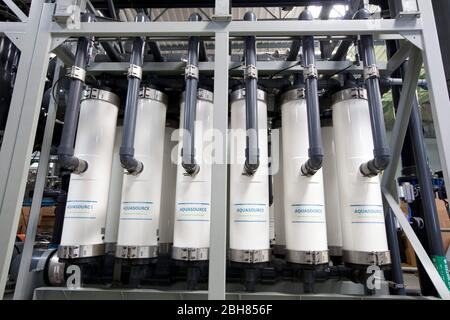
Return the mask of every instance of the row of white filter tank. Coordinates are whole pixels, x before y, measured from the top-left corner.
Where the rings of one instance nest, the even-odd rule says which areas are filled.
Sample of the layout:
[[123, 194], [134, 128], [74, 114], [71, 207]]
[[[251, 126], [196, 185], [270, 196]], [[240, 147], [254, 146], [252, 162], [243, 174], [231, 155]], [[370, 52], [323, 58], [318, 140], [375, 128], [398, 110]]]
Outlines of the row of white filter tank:
[[[323, 168], [310, 177], [302, 176], [300, 169], [308, 157], [308, 135], [307, 112], [304, 88], [294, 88], [281, 95], [282, 126], [271, 130], [271, 167], [273, 178], [273, 205], [269, 207], [269, 166], [266, 92], [259, 90], [257, 96], [258, 132], [260, 164], [254, 175], [243, 174], [246, 146], [245, 89], [238, 89], [231, 93], [231, 119], [228, 137], [229, 189], [229, 258], [232, 262], [248, 264], [269, 262], [272, 243], [275, 254], [282, 248], [288, 262], [303, 265], [327, 265], [330, 256], [341, 256], [344, 262], [357, 265], [384, 265], [390, 263], [385, 230], [379, 177], [366, 178], [359, 171], [359, 165], [371, 158], [373, 148], [369, 113], [366, 92], [362, 89], [346, 89], [335, 94], [332, 109], [333, 119], [324, 119], [322, 123], [322, 136], [324, 151]], [[94, 89], [87, 91], [82, 101], [74, 155], [87, 160], [89, 167], [85, 173], [71, 175], [62, 239], [57, 256], [64, 259], [95, 257], [110, 251], [122, 259], [147, 259], [170, 253], [173, 259], [185, 261], [206, 261], [209, 256], [212, 174], [213, 154], [211, 140], [213, 129], [213, 93], [199, 88], [196, 111], [195, 134], [195, 152], [200, 171], [194, 175], [187, 175], [181, 165], [181, 132], [165, 126], [166, 121], [167, 95], [157, 90], [143, 87], [138, 104], [135, 145], [135, 157], [144, 163], [144, 171], [137, 175], [126, 175], [121, 166], [119, 156], [122, 128], [116, 125], [119, 98], [111, 92]], [[185, 103], [181, 103], [181, 125]]]

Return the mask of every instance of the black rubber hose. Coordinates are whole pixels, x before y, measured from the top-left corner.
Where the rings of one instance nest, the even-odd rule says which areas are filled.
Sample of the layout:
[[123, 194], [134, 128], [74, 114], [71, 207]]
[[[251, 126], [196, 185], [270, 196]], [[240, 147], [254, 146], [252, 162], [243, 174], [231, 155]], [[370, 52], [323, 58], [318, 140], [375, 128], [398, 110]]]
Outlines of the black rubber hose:
[[[61, 167], [78, 174], [85, 172], [88, 168], [88, 163], [84, 160], [80, 159], [74, 155], [74, 146], [77, 128], [80, 109], [80, 101], [84, 84], [84, 80], [73, 77], [70, 82], [68, 102], [65, 112], [64, 123], [60, 143], [58, 150], [58, 157]], [[88, 56], [89, 38], [85, 37], [81, 37], [78, 41], [74, 64], [75, 67], [85, 70]], [[82, 22], [92, 22], [95, 18], [93, 14], [87, 13], [82, 15]]]
[[[320, 115], [318, 93], [317, 73], [315, 63], [314, 44], [314, 40], [313, 36], [306, 36], [302, 38], [302, 45], [304, 64], [305, 69], [310, 69], [305, 76], [305, 89], [307, 109], [308, 129], [309, 148], [308, 149], [308, 159], [301, 167], [301, 173], [305, 176], [312, 176], [322, 167], [323, 157], [323, 153], [321, 133]], [[309, 10], [305, 10], [299, 15], [299, 20], [313, 20], [313, 16]]]
[[[198, 71], [199, 51], [199, 38], [195, 36], [189, 38], [188, 50], [188, 58], [187, 67], [188, 69], [193, 68], [192, 73], [188, 72], [186, 74], [185, 104], [184, 107], [184, 119], [183, 128], [185, 132], [183, 136], [183, 147], [181, 151], [182, 159], [182, 166], [188, 175], [194, 175], [199, 172], [200, 168], [195, 159], [195, 124], [197, 100], [198, 80], [198, 72], [196, 75], [194, 70]], [[194, 13], [189, 17], [189, 21], [201, 21], [201, 15]]]
[[[257, 55], [256, 52], [256, 40], [255, 36], [247, 36], [245, 40], [245, 62], [247, 73], [245, 80], [245, 91], [246, 113], [246, 143], [244, 173], [248, 175], [252, 175], [257, 171], [260, 162], [259, 157], [258, 119], [257, 84], [257, 75], [248, 73], [249, 68], [256, 70]], [[249, 11], [244, 16], [244, 21], [257, 21], [256, 16], [253, 12]]]
[[[375, 157], [360, 166], [360, 172], [367, 177], [374, 177], [387, 167], [390, 161], [390, 152], [387, 140], [381, 96], [379, 79], [379, 75], [369, 73], [365, 75], [365, 84], [367, 91], [370, 116], [373, 142], [374, 148], [373, 153]], [[361, 35], [360, 44], [361, 53], [363, 60], [364, 68], [376, 68], [376, 62], [373, 37], [372, 35]], [[370, 16], [370, 11], [364, 8], [359, 10], [355, 15], [354, 19], [368, 19]]]
[[[129, 74], [128, 77], [128, 85], [125, 109], [122, 143], [120, 150], [120, 159], [122, 167], [127, 170], [128, 173], [132, 175], [137, 175], [143, 171], [143, 163], [134, 157], [134, 144], [136, 124], [137, 114], [137, 108], [140, 85], [142, 76]], [[135, 66], [142, 68], [145, 45], [145, 37], [135, 37], [133, 44], [133, 48], [130, 60], [130, 67]], [[135, 22], [144, 22], [148, 19], [146, 15], [142, 13], [138, 13], [135, 18]]]

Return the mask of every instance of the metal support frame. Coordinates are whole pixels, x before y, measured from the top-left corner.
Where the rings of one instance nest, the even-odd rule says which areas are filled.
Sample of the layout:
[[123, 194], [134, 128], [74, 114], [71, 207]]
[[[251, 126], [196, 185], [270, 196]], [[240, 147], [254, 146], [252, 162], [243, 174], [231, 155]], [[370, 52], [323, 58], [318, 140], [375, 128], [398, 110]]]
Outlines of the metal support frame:
[[214, 93], [213, 127], [222, 137], [220, 154], [223, 161], [219, 163], [213, 163], [212, 168], [212, 187], [215, 191], [211, 193], [211, 207], [214, 208], [211, 212], [210, 237], [210, 257], [209, 266], [210, 270], [215, 270], [209, 275], [215, 275], [209, 277], [208, 298], [216, 300], [225, 298], [226, 260], [227, 218], [227, 165], [225, 159], [227, 159], [227, 142], [228, 116], [228, 60], [229, 36], [227, 32], [217, 32], [215, 39], [216, 45], [215, 52]]
[[54, 9], [54, 4], [46, 3], [42, 0], [34, 0], [31, 5], [30, 15], [24, 36], [25, 42], [30, 45], [28, 50], [22, 50], [21, 55], [7, 122], [2, 146], [0, 152], [0, 299], [3, 296], [9, 270], [10, 262], [21, 210], [27, 175], [29, 168], [29, 157], [31, 153], [35, 135], [49, 59], [49, 51], [51, 42], [50, 29], [52, 22], [51, 16]]
[[18, 6], [11, 0], [3, 0], [3, 1], [8, 7], [22, 22], [26, 22], [28, 19], [28, 18]]
[[[23, 248], [19, 272], [14, 294], [14, 299], [32, 299], [32, 292], [29, 287], [32, 281], [32, 272], [30, 268], [35, 241], [40, 215], [41, 205], [48, 169], [52, 139], [58, 107], [56, 101], [51, 97], [48, 108], [47, 117], [45, 125], [44, 136], [40, 153], [39, 161], [35, 185], [26, 233], [25, 243]], [[63, 64], [59, 59], [57, 62], [53, 80], [53, 86], [56, 85], [61, 73], [65, 71], [62, 70]]]
[[[228, 66], [233, 66], [228, 57], [229, 37], [252, 36], [340, 36], [368, 34], [388, 39], [402, 36], [415, 45], [410, 52], [409, 72], [405, 76], [401, 102], [397, 122], [396, 146], [401, 146], [404, 139], [402, 118], [409, 116], [408, 103], [415, 90], [420, 62], [420, 48], [423, 52], [440, 157], [446, 183], [450, 185], [448, 168], [450, 164], [450, 140], [445, 140], [450, 134], [450, 127], [444, 124], [450, 117], [450, 102], [447, 95], [445, 78], [431, 2], [427, 0], [417, 0], [421, 17], [372, 20], [295, 21], [282, 20], [253, 22], [239, 21], [230, 21], [230, 0], [216, 0], [213, 21], [193, 23], [185, 22], [148, 22], [144, 23], [124, 22], [81, 23], [80, 28], [72, 28], [52, 22], [53, 5], [42, 0], [33, 0], [27, 22], [0, 22], [0, 35], [6, 35], [21, 48], [21, 44], [27, 43], [27, 49], [22, 52], [2, 148], [0, 154], [0, 296], [3, 297], [22, 202], [32, 145], [36, 128], [50, 50], [70, 37], [90, 36], [113, 37], [134, 37], [138, 36], [163, 37], [187, 37], [192, 36], [215, 37], [216, 62], [203, 62], [198, 67], [208, 69], [210, 73], [214, 70], [215, 95], [214, 126], [226, 138], [227, 123], [228, 93]], [[208, 298], [213, 299], [225, 299], [227, 190], [227, 165], [213, 163], [211, 226], [210, 273]], [[386, 171], [383, 186], [383, 194], [409, 238], [442, 298], [450, 298], [446, 288], [433, 265], [404, 217], [386, 183], [395, 176]], [[118, 63], [94, 64], [88, 72], [119, 72], [127, 68]], [[151, 63], [144, 66], [144, 71], [155, 69], [169, 73], [176, 65]], [[264, 61], [258, 64], [260, 70], [280, 69], [281, 62], [271, 62], [271, 66], [264, 67]], [[392, 59], [386, 71], [396, 66], [406, 55], [404, 51], [397, 61]], [[226, 145], [225, 140], [221, 152], [226, 160]], [[363, 71], [354, 67], [349, 69], [359, 73]], [[331, 65], [327, 68], [338, 69], [337, 64]], [[392, 161], [394, 167], [398, 161], [398, 157]], [[331, 62], [342, 63], [347, 67], [349, 62]], [[299, 67], [290, 71], [302, 71]], [[319, 71], [326, 69], [325, 65]]]

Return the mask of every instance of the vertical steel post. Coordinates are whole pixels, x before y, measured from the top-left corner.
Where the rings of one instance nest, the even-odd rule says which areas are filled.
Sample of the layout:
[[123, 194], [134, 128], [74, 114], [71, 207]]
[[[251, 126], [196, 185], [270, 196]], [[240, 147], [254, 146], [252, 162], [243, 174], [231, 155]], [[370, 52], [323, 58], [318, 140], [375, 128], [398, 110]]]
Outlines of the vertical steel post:
[[50, 31], [52, 22], [51, 16], [54, 10], [54, 3], [46, 3], [42, 0], [34, 0], [31, 5], [30, 15], [23, 41], [29, 45], [28, 49], [22, 52], [15, 83], [11, 106], [2, 147], [0, 151], [0, 300], [3, 296], [9, 269], [10, 261], [17, 230], [29, 166], [29, 162], [34, 140], [40, 109], [49, 58], [51, 39]]
[[[216, 148], [220, 148], [214, 153], [222, 155], [220, 159], [216, 159], [212, 165], [212, 194], [211, 199], [210, 250], [208, 298], [212, 300], [224, 300], [226, 287], [226, 250], [227, 228], [227, 140], [228, 118], [228, 89], [229, 37], [228, 32], [217, 32], [215, 35], [215, 59], [214, 82], [214, 99], [213, 126], [215, 131], [215, 139], [222, 144], [216, 143]], [[220, 137], [216, 136], [218, 133]]]
[[[20, 263], [19, 272], [15, 289], [14, 296], [14, 300], [31, 299], [33, 292], [31, 292], [32, 276], [32, 272], [30, 272], [30, 267], [34, 246], [38, 226], [40, 215], [41, 204], [47, 175], [52, 141], [58, 105], [51, 95], [48, 109], [43, 140], [41, 148], [36, 180], [27, 228], [25, 242]], [[57, 82], [61, 74], [62, 64], [58, 59], [56, 66], [53, 81], [53, 86], [57, 85]]]
[[429, 90], [429, 96], [432, 109], [433, 121], [436, 133], [441, 165], [444, 175], [445, 184], [450, 187], [449, 165], [450, 167], [450, 138], [450, 127], [447, 120], [450, 119], [450, 102], [447, 90], [444, 68], [441, 55], [439, 41], [434, 16], [432, 4], [430, 0], [417, 0], [422, 19], [423, 54]]

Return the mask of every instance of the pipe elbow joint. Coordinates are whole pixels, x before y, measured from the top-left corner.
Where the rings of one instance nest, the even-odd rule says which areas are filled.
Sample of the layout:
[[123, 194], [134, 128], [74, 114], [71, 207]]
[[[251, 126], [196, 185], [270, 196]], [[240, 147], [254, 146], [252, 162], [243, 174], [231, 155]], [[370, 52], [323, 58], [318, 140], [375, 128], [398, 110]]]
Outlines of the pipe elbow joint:
[[244, 166], [244, 175], [250, 176], [254, 175], [259, 167], [260, 161], [259, 163], [259, 158], [256, 163], [249, 163], [249, 161], [247, 160], [245, 161]]
[[73, 173], [76, 174], [80, 174], [86, 172], [88, 168], [88, 164], [87, 161], [78, 158], [72, 155], [64, 154], [59, 154], [58, 157], [59, 157], [59, 161], [62, 167], [69, 170]]
[[143, 171], [144, 167], [142, 162], [135, 159], [133, 155], [125, 154], [120, 154], [120, 159], [122, 167], [127, 170], [127, 173], [131, 175], [137, 175], [141, 173]]
[[363, 176], [368, 177], [373, 177], [377, 176], [380, 172], [387, 168], [390, 162], [390, 155], [384, 155], [375, 158], [360, 165], [360, 172]]
[[186, 164], [188, 163], [182, 162], [182, 166], [186, 172], [187, 175], [194, 176], [200, 171], [200, 166], [194, 162], [195, 163]]
[[323, 159], [323, 155], [317, 155], [310, 157], [301, 167], [301, 174], [304, 176], [310, 177], [314, 175], [316, 172], [322, 168]]

